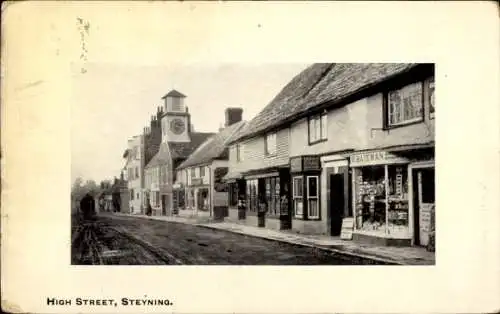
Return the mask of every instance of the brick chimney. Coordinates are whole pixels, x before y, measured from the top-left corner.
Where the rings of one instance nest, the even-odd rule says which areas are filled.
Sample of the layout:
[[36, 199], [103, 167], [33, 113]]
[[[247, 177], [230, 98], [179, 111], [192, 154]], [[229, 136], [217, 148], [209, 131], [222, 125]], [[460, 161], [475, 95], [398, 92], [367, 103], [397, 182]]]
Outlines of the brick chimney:
[[226, 108], [225, 113], [225, 125], [223, 126], [227, 127], [236, 123], [242, 121], [243, 108], [235, 107], [233, 108]]

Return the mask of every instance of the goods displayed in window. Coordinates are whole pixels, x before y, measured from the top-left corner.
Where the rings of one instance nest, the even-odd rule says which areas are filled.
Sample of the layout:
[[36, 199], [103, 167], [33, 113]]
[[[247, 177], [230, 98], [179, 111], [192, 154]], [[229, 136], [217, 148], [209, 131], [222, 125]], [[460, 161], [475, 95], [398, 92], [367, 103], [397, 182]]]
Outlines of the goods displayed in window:
[[409, 209], [408, 196], [408, 183], [407, 172], [403, 166], [388, 166], [388, 176], [389, 180], [388, 185], [388, 195], [387, 199], [388, 205], [388, 234], [399, 233], [403, 233], [407, 231], [409, 219], [408, 213]]
[[406, 234], [408, 231], [408, 226], [409, 218], [408, 213], [409, 209], [408, 200], [408, 182], [406, 166], [391, 166], [383, 166], [363, 167], [355, 169], [355, 180], [356, 220], [356, 230], [393, 234]]
[[377, 167], [366, 167], [358, 169], [357, 168], [356, 187], [357, 192], [356, 201], [357, 230], [373, 231], [378, 231], [385, 232], [386, 209], [385, 198], [385, 171], [383, 166], [379, 166]]

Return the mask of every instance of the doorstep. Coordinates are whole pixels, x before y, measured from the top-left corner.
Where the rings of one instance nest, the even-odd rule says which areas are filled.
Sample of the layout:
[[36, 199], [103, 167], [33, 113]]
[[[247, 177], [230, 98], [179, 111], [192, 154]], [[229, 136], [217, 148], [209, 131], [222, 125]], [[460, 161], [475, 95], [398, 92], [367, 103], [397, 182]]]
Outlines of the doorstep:
[[368, 243], [359, 243], [351, 241], [342, 240], [338, 237], [297, 234], [289, 231], [281, 231], [245, 225], [241, 223], [231, 222], [215, 222], [207, 224], [197, 224], [197, 226], [208, 228], [223, 230], [236, 233], [299, 245], [317, 248], [341, 254], [381, 261], [387, 263], [403, 265], [435, 265], [435, 256], [434, 252], [429, 252], [423, 248], [415, 247], [399, 247], [381, 246]]

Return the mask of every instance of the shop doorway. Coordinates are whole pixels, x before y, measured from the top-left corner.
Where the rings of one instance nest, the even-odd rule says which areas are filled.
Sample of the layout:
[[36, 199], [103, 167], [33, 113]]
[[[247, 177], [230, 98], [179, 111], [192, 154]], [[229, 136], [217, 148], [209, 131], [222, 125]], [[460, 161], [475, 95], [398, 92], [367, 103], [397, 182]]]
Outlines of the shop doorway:
[[428, 168], [420, 168], [412, 170], [413, 182], [414, 226], [414, 241], [415, 245], [423, 246], [427, 246], [429, 242], [429, 234], [433, 231], [434, 227], [435, 194], [435, 170], [432, 166]]
[[161, 198], [162, 216], [166, 216], [166, 195], [162, 195]]
[[344, 208], [344, 173], [338, 173], [330, 175], [330, 231], [331, 236], [340, 236], [342, 225], [342, 220]]

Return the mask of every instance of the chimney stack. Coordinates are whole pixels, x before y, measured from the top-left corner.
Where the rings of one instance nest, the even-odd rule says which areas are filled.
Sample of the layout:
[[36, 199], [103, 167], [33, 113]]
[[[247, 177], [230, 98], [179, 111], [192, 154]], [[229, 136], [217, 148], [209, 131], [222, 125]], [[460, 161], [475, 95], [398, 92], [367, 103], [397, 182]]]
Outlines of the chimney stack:
[[225, 111], [225, 127], [227, 127], [236, 123], [242, 121], [242, 117], [243, 109], [238, 107], [230, 107], [232, 108], [227, 108]]

